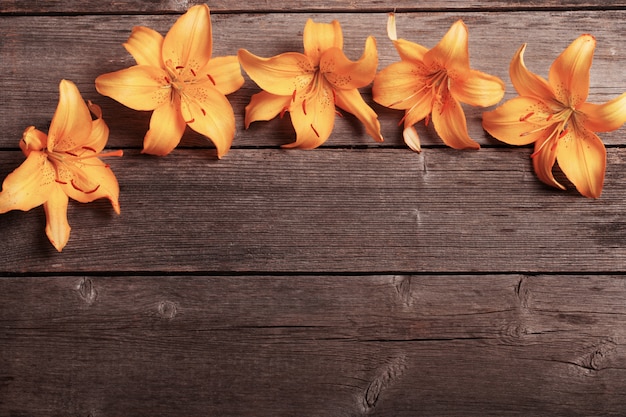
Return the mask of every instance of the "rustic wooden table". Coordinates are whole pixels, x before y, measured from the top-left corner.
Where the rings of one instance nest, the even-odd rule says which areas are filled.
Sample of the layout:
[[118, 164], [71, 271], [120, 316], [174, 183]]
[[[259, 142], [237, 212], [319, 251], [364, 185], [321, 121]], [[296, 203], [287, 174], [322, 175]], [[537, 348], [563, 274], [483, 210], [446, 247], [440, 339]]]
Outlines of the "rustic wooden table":
[[[108, 148], [124, 150], [125, 156], [109, 161], [121, 185], [121, 215], [117, 217], [106, 200], [69, 206], [72, 237], [62, 253], [57, 253], [44, 235], [44, 208], [0, 214], [0, 416], [242, 416], [625, 415], [626, 403], [626, 129], [600, 134], [607, 147], [608, 159], [604, 192], [597, 200], [543, 186], [533, 173], [529, 147], [507, 147], [481, 130], [481, 109], [466, 107], [470, 135], [483, 146], [480, 151], [458, 151], [443, 146], [430, 126], [419, 125], [424, 150], [420, 155], [409, 150], [401, 141], [400, 113], [372, 103], [370, 87], [361, 91], [380, 117], [385, 143], [375, 143], [351, 115], [337, 120], [333, 134], [323, 147], [310, 151], [280, 149], [295, 137], [288, 117], [243, 127], [244, 106], [259, 89], [250, 79], [231, 96], [238, 127], [231, 153], [219, 161], [211, 144], [188, 130], [179, 148], [164, 158], [139, 153], [151, 113], [133, 111], [95, 92], [94, 78], [135, 63], [122, 46], [134, 25], [150, 26], [163, 34], [192, 3], [187, 1], [0, 1], [0, 176], [2, 180], [25, 159], [17, 146], [24, 129], [32, 124], [45, 131], [57, 105], [59, 80], [74, 80], [85, 98], [101, 105], [111, 131]], [[233, 2], [218, 0], [211, 3], [215, 55], [233, 55], [241, 47], [264, 57], [302, 49], [302, 30], [308, 17], [320, 22], [341, 21], [347, 56], [357, 59], [368, 35], [376, 36], [381, 69], [399, 59], [386, 34], [386, 13], [396, 8], [399, 36], [432, 48], [455, 20], [462, 18], [469, 27], [472, 67], [501, 77], [507, 84], [505, 99], [516, 96], [508, 76], [508, 63], [521, 44], [527, 41], [526, 62], [532, 71], [545, 75], [553, 59], [581, 33], [592, 33], [598, 40], [591, 76], [590, 102], [602, 103], [626, 91], [626, 1], [550, 0], [543, 2], [434, 0], [419, 2], [402, 0], [384, 5], [375, 0], [263, 1]]]

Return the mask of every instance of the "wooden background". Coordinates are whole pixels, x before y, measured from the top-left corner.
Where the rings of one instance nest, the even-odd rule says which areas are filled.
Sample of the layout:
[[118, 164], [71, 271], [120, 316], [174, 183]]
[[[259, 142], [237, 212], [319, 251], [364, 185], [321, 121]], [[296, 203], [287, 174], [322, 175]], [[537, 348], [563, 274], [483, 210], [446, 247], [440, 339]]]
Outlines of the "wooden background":
[[[93, 82], [98, 75], [134, 64], [122, 46], [134, 25], [146, 25], [164, 33], [194, 1], [44, 1], [0, 0], [0, 175], [2, 179], [25, 159], [17, 146], [25, 127], [32, 125], [46, 131], [57, 104], [60, 78], [74, 80], [85, 97], [102, 106], [110, 130], [109, 148], [124, 150], [126, 156], [109, 161], [121, 184], [121, 216], [116, 216], [107, 201], [70, 205], [71, 238], [63, 253], [57, 253], [45, 237], [43, 208], [0, 215], [0, 416], [243, 416], [626, 415], [626, 128], [601, 135], [607, 146], [608, 162], [604, 193], [597, 201], [581, 197], [572, 187], [564, 193], [540, 184], [532, 170], [529, 147], [508, 147], [487, 136], [479, 125], [482, 109], [466, 108], [470, 133], [483, 147], [478, 151], [456, 151], [443, 146], [432, 129], [419, 125], [424, 151], [414, 154], [402, 143], [397, 123], [403, 114], [372, 103], [370, 87], [361, 92], [380, 116], [385, 143], [377, 145], [351, 115], [337, 120], [333, 135], [323, 147], [312, 151], [284, 150], [279, 146], [295, 139], [288, 117], [243, 128], [243, 108], [258, 89], [247, 77], [243, 88], [229, 97], [236, 112], [238, 129], [231, 152], [218, 162], [211, 144], [188, 130], [179, 148], [163, 159], [139, 154], [151, 114], [134, 111], [96, 93]], [[347, 56], [358, 59], [368, 34], [377, 37], [381, 69], [399, 59], [386, 34], [386, 13], [396, 8], [398, 35], [432, 48], [455, 20], [462, 18], [469, 26], [472, 67], [499, 76], [508, 84], [505, 99], [515, 96], [508, 77], [508, 63], [523, 41], [528, 43], [525, 59], [530, 69], [545, 76], [553, 59], [578, 35], [591, 32], [598, 39], [588, 101], [602, 103], [626, 91], [626, 4], [625, 0], [473, 1], [261, 1], [234, 2], [218, 0], [211, 2], [215, 55], [233, 55], [240, 47], [262, 56], [302, 50], [302, 28], [309, 17], [322, 22], [341, 21]]]

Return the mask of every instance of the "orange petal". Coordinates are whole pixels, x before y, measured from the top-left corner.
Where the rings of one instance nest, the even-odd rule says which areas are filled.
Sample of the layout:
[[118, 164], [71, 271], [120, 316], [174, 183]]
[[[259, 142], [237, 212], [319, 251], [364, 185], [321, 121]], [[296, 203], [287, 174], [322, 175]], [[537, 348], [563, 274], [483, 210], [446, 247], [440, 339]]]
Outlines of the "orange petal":
[[555, 95], [551, 87], [545, 79], [531, 72], [526, 68], [523, 57], [526, 46], [524, 43], [518, 50], [514, 56], [509, 66], [509, 71], [511, 80], [514, 87], [520, 96], [531, 96], [536, 97], [549, 103], [555, 99]]
[[288, 109], [292, 102], [292, 96], [282, 96], [274, 95], [263, 91], [253, 95], [249, 103], [245, 109], [245, 127], [248, 128], [252, 122], [259, 121], [264, 121], [271, 120], [282, 112]]
[[403, 39], [399, 39], [393, 42], [396, 49], [400, 57], [404, 61], [423, 62], [424, 56], [427, 51], [428, 53], [428, 48], [413, 42], [408, 41]]
[[102, 198], [106, 198], [110, 200], [115, 211], [120, 214], [119, 200], [119, 186], [116, 178], [112, 170], [103, 162], [96, 158], [91, 158], [84, 164], [77, 165], [74, 169], [71, 169], [71, 181], [67, 184], [60, 185], [64, 192], [71, 198], [82, 203], [87, 203]]
[[40, 151], [47, 148], [47, 134], [37, 129], [33, 126], [29, 126], [31, 127], [26, 128], [23, 134], [22, 140], [20, 142], [20, 147], [25, 155], [28, 156], [31, 151]]
[[205, 4], [201, 4], [192, 7], [176, 21], [164, 38], [162, 51], [163, 63], [171, 62], [172, 68], [182, 67], [198, 71], [208, 63], [212, 53], [212, 31], [209, 7]]
[[546, 138], [554, 130], [550, 128], [552, 125], [548, 121], [549, 110], [545, 104], [537, 99], [532, 97], [522, 96], [524, 97], [516, 97], [506, 102], [492, 111], [484, 112], [482, 123], [483, 127], [490, 135], [503, 142], [514, 145], [526, 145]]
[[45, 152], [32, 151], [21, 165], [6, 177], [2, 185], [2, 192], [0, 192], [0, 213], [4, 213], [12, 210], [18, 210], [27, 211], [42, 204], [48, 199], [54, 185], [56, 185], [55, 181], [56, 175], [54, 168], [47, 158]]
[[235, 134], [235, 119], [233, 110], [227, 98], [215, 88], [204, 85], [204, 86], [198, 85], [192, 85], [187, 88], [184, 93], [192, 99], [182, 99], [182, 113], [189, 127], [195, 131], [209, 138], [217, 148], [217, 155], [219, 159], [226, 154], [230, 148]]
[[602, 192], [606, 166], [606, 151], [604, 145], [598, 136], [592, 132], [584, 129], [573, 129], [563, 136], [559, 141], [556, 151], [556, 158], [561, 169], [582, 195], [592, 198], [598, 198]]
[[143, 148], [142, 153], [163, 156], [169, 154], [179, 143], [184, 132], [186, 125], [185, 121], [181, 113], [181, 105], [179, 96], [175, 95], [173, 100], [167, 102], [155, 110], [151, 117], [150, 124], [150, 128], [144, 138]]
[[566, 188], [556, 180], [553, 175], [552, 170], [556, 160], [556, 148], [548, 141], [550, 136], [546, 135], [545, 137], [540, 139], [535, 142], [535, 150], [532, 156], [533, 164], [535, 172], [540, 180], [546, 184], [563, 190]]
[[97, 153], [101, 152], [105, 146], [107, 142], [109, 134], [109, 129], [102, 117], [102, 113], [100, 107], [90, 102], [89, 103], [89, 109], [96, 117], [96, 119], [92, 121], [92, 128], [89, 136], [81, 146], [92, 149]]
[[372, 89], [373, 99], [376, 102], [386, 107], [397, 109], [409, 109], [424, 96], [431, 96], [430, 89], [426, 89], [424, 82], [420, 75], [421, 70], [420, 66], [412, 62], [405, 61], [401, 61], [392, 64], [382, 70], [376, 75]]
[[206, 74], [206, 77], [222, 94], [227, 95], [237, 91], [244, 83], [244, 79], [241, 73], [241, 69], [238, 58], [237, 56], [225, 56], [223, 57], [217, 57], [210, 59], [206, 66], [198, 72], [200, 78], [205, 76], [201, 74]]
[[441, 100], [436, 100], [432, 112], [432, 118], [435, 129], [440, 137], [446, 145], [456, 149], [476, 149], [480, 148], [479, 144], [473, 141], [468, 134], [465, 115], [460, 103], [453, 98], [449, 93], [445, 93]]
[[156, 67], [163, 67], [163, 63], [161, 59], [161, 54], [163, 42], [163, 36], [154, 30], [143, 26], [137, 26], [132, 29], [132, 32], [126, 43], [122, 44], [125, 48], [133, 57], [138, 65], [148, 65]]
[[452, 25], [448, 31], [436, 46], [424, 54], [424, 63], [427, 67], [446, 68], [449, 76], [453, 78], [464, 76], [470, 69], [468, 46], [468, 30], [462, 20], [459, 20]]
[[336, 105], [342, 109], [356, 116], [364, 125], [368, 134], [378, 142], [383, 142], [383, 137], [380, 131], [380, 125], [377, 114], [365, 102], [357, 89], [352, 89], [350, 90], [336, 90]]
[[286, 148], [292, 148], [296, 147], [304, 149], [312, 149], [317, 147], [324, 143], [329, 137], [334, 125], [335, 109], [332, 90], [325, 84], [318, 87], [318, 92], [314, 95], [310, 95], [305, 102], [298, 101], [291, 106], [290, 113], [292, 123], [296, 131], [296, 141], [286, 145], [282, 145]]
[[450, 90], [455, 98], [460, 101], [475, 106], [480, 106], [485, 107], [493, 105], [497, 103], [503, 98], [505, 90], [505, 86], [503, 82], [500, 78], [471, 69], [468, 76], [451, 80], [450, 86]]
[[375, 77], [378, 64], [377, 52], [375, 39], [370, 36], [366, 41], [364, 53], [359, 60], [355, 62], [351, 61], [346, 57], [341, 49], [335, 48], [328, 49], [322, 56], [320, 63], [320, 70], [327, 80], [334, 86], [339, 89], [351, 89], [364, 87], [370, 84]]
[[70, 81], [62, 80], [59, 86], [60, 93], [58, 106], [52, 119], [48, 135], [47, 147], [49, 151], [53, 150], [62, 151], [75, 149], [79, 142], [87, 139], [91, 131], [92, 125], [91, 115], [87, 106], [75, 84]]
[[160, 68], [144, 65], [138, 65], [118, 71], [101, 75], [96, 78], [95, 82], [97, 91], [101, 94], [110, 97], [126, 106], [135, 110], [153, 110], [170, 100], [171, 90], [166, 72]]
[[606, 103], [602, 104], [583, 103], [576, 109], [584, 114], [583, 123], [586, 128], [594, 132], [606, 132], [615, 130], [622, 126], [626, 121], [626, 93]]
[[272, 94], [286, 96], [291, 96], [293, 92], [307, 87], [312, 81], [315, 69], [309, 58], [302, 54], [293, 52], [281, 54], [270, 58], [262, 58], [254, 55], [244, 49], [240, 49], [238, 53], [239, 60], [242, 66], [250, 78], [262, 89]]
[[47, 222], [45, 230], [50, 241], [60, 253], [67, 243], [69, 239], [71, 229], [67, 219], [67, 213], [68, 199], [67, 195], [63, 192], [59, 186], [54, 186], [49, 198], [44, 204]]
[[548, 79], [550, 84], [556, 92], [557, 99], [562, 103], [568, 106], [575, 107], [586, 101], [588, 95], [590, 75], [590, 69], [596, 42], [594, 37], [590, 35], [582, 35], [570, 44], [556, 59], [551, 66]]
[[303, 34], [304, 54], [311, 59], [314, 65], [318, 65], [322, 54], [327, 50], [331, 48], [337, 48], [341, 50], [343, 47], [343, 37], [340, 25], [337, 20], [333, 20], [330, 24], [324, 23], [315, 23], [312, 19], [308, 19], [305, 25]]
[[411, 149], [416, 152], [421, 153], [421, 146], [418, 133], [414, 126], [407, 126], [403, 131], [403, 138], [405, 143]]

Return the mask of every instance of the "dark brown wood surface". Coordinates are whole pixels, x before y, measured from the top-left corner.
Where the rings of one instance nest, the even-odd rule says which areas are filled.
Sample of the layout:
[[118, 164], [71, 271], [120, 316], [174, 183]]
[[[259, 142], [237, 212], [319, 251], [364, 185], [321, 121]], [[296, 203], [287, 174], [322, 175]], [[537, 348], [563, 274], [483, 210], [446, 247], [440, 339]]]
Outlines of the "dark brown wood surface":
[[[17, 142], [30, 124], [46, 130], [57, 104], [59, 79], [74, 80], [85, 97], [101, 105], [111, 130], [109, 147], [124, 150], [125, 157], [108, 161], [120, 181], [121, 216], [116, 216], [107, 201], [69, 205], [72, 238], [59, 254], [44, 236], [44, 208], [0, 214], [0, 416], [503, 416], [507, 415], [620, 416], [626, 414], [626, 128], [600, 135], [609, 149], [606, 182], [601, 199], [587, 200], [571, 188], [563, 193], [540, 184], [532, 170], [529, 147], [506, 147], [484, 133], [480, 124], [481, 109], [466, 108], [470, 133], [483, 147], [478, 151], [456, 151], [443, 146], [432, 129], [418, 126], [425, 150], [413, 154], [400, 140], [400, 113], [371, 104], [380, 116], [385, 143], [374, 143], [351, 115], [337, 121], [332, 137], [322, 148], [309, 151], [279, 149], [295, 137], [288, 117], [243, 128], [243, 108], [258, 89], [251, 80], [229, 97], [236, 114], [238, 131], [231, 152], [218, 162], [212, 145], [188, 131], [180, 147], [164, 158], [139, 154], [151, 114], [132, 111], [96, 93], [93, 82], [97, 75], [133, 64], [122, 45], [134, 25], [147, 25], [163, 33], [193, 1], [37, 2], [0, 0], [0, 180], [24, 161]], [[369, 34], [376, 36], [381, 69], [399, 58], [386, 36], [386, 13], [397, 7], [398, 36], [432, 47], [455, 20], [462, 18], [469, 25], [472, 66], [501, 77], [507, 84], [506, 99], [515, 95], [508, 77], [508, 62], [522, 43], [527, 42], [526, 61], [530, 69], [545, 76], [553, 59], [580, 33], [592, 33], [598, 41], [591, 77], [589, 101], [600, 103], [626, 92], [626, 2], [569, 2], [447, 1], [382, 3], [378, 1], [212, 2], [215, 55], [231, 55], [243, 47], [263, 57], [301, 49], [305, 19], [342, 22], [347, 56], [357, 59]], [[371, 103], [371, 89], [363, 88], [364, 98]]]

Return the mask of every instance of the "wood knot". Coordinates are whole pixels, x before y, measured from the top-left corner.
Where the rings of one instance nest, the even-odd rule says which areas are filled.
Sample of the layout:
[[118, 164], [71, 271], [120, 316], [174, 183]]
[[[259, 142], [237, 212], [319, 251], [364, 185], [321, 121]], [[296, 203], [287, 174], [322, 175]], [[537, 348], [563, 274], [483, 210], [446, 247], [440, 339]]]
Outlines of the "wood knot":
[[160, 318], [170, 320], [176, 316], [177, 312], [177, 304], [171, 301], [166, 301], [159, 302], [157, 309], [158, 314]]
[[382, 391], [398, 379], [403, 374], [407, 367], [405, 355], [402, 355], [392, 359], [390, 363], [385, 364], [382, 368], [378, 370], [377, 374], [369, 384], [365, 391], [363, 401], [364, 411], [371, 411], [376, 406]]
[[86, 304], [90, 305], [94, 303], [97, 298], [97, 292], [94, 285], [92, 280], [88, 278], [84, 277], [78, 284], [76, 289], [80, 297]]

